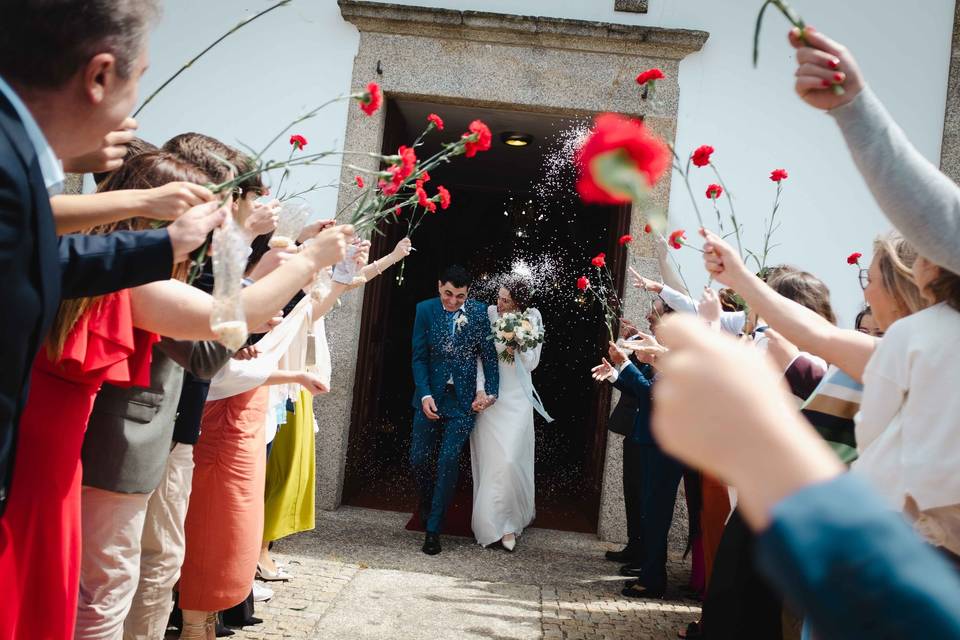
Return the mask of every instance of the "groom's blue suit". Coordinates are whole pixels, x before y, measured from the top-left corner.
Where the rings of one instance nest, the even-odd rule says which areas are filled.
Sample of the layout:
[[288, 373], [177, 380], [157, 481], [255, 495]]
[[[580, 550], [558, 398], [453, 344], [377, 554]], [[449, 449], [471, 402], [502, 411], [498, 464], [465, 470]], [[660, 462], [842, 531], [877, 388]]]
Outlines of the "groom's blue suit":
[[[500, 388], [496, 349], [491, 338], [491, 328], [485, 305], [468, 299], [460, 311], [447, 312], [438, 297], [417, 304], [412, 341], [412, 364], [415, 390], [412, 402], [415, 409], [410, 457], [411, 464], [420, 494], [422, 515], [427, 532], [439, 533], [445, 510], [453, 494], [458, 475], [459, 455], [474, 425], [475, 414], [470, 407], [476, 395], [477, 375], [477, 356], [481, 358], [487, 395], [496, 396]], [[432, 422], [422, 411], [422, 399], [432, 395], [441, 419]], [[442, 440], [434, 478], [431, 459], [438, 440]], [[461, 315], [465, 320], [457, 320]]]

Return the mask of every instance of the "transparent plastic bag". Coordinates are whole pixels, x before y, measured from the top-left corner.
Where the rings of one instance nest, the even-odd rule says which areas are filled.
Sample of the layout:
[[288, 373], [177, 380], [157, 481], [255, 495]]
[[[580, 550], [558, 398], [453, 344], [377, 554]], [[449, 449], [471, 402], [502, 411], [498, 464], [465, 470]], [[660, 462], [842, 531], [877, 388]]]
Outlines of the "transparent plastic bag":
[[248, 337], [248, 329], [241, 298], [242, 282], [247, 261], [248, 243], [239, 225], [228, 215], [223, 226], [214, 231], [213, 240], [213, 270], [214, 278], [213, 305], [210, 321], [211, 328], [218, 341], [230, 350], [239, 350], [245, 343]]
[[322, 268], [317, 274], [307, 291], [314, 301], [320, 302], [328, 296], [332, 289], [332, 283], [331, 270], [328, 268]]
[[359, 250], [358, 244], [351, 244], [346, 247], [344, 259], [335, 265], [332, 279], [336, 282], [349, 285], [354, 283], [355, 279], [363, 277], [360, 274], [360, 268], [357, 264], [356, 260], [356, 256]]
[[278, 224], [269, 242], [270, 248], [277, 248], [286, 249], [294, 247], [296, 240], [306, 224], [311, 212], [308, 206], [302, 203], [285, 201], [278, 215]]

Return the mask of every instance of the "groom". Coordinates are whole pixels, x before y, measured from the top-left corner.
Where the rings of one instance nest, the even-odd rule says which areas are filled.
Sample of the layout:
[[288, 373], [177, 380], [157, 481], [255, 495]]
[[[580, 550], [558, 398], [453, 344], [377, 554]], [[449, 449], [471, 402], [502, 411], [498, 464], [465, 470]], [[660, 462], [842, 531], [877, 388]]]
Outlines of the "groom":
[[[456, 486], [460, 453], [474, 426], [475, 412], [483, 411], [493, 403], [499, 390], [499, 376], [496, 350], [491, 337], [491, 328], [485, 305], [477, 301], [467, 299], [470, 283], [469, 273], [462, 266], [454, 265], [443, 270], [438, 281], [439, 297], [426, 300], [417, 305], [412, 341], [412, 365], [415, 388], [413, 403], [415, 410], [412, 433], [410, 460], [420, 496], [420, 514], [426, 530], [422, 551], [430, 556], [441, 552], [439, 533], [445, 512]], [[481, 359], [485, 381], [483, 390], [477, 390], [477, 356]], [[438, 441], [440, 446], [435, 475], [432, 460]]]

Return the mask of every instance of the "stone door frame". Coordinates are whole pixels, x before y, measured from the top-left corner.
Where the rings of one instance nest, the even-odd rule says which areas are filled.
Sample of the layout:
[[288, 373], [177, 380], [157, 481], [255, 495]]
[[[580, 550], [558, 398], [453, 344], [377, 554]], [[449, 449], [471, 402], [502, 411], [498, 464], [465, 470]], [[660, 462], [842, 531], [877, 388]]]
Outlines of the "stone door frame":
[[[343, 18], [357, 27], [361, 36], [353, 70], [352, 91], [361, 91], [369, 81], [377, 81], [387, 95], [428, 101], [575, 115], [610, 111], [642, 116], [649, 127], [669, 142], [674, 140], [679, 92], [677, 81], [680, 60], [700, 50], [708, 37], [707, 32], [408, 6], [358, 0], [338, 0]], [[327, 323], [333, 364], [332, 392], [315, 401], [315, 413], [320, 429], [317, 440], [317, 506], [335, 510], [341, 501], [350, 425], [363, 295], [346, 295], [340, 308], [331, 313]], [[598, 531], [601, 540], [625, 539], [621, 473], [621, 439], [608, 438]], [[370, 118], [354, 107], [349, 110], [343, 144], [346, 150], [380, 152], [386, 114], [383, 108]], [[631, 215], [630, 232], [639, 240], [630, 245], [627, 265], [654, 277], [658, 271], [652, 243], [642, 232], [646, 219], [636, 210]], [[654, 99], [642, 102], [634, 78], [639, 71], [652, 67], [662, 68], [668, 78], [659, 82]], [[338, 211], [358, 195], [352, 184], [353, 171], [344, 168], [338, 199]], [[629, 290], [624, 301], [627, 316], [640, 317], [648, 296]], [[653, 201], [665, 210], [668, 204], [670, 180], [662, 180], [653, 193]], [[364, 158], [353, 163], [375, 171], [375, 160]]]

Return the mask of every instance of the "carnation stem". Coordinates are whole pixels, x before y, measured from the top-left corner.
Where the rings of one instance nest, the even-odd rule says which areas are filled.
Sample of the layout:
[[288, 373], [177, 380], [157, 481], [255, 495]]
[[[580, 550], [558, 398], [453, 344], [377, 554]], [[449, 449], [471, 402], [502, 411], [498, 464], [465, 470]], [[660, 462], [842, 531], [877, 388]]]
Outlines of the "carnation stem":
[[769, 244], [773, 233], [779, 228], [779, 223], [775, 228], [774, 223], [775, 218], [781, 203], [782, 183], [778, 181], [774, 206], [764, 238], [764, 243], [762, 256], [762, 260], [760, 264], [760, 272], [764, 271], [770, 251], [774, 247]]
[[687, 162], [687, 170], [681, 169], [680, 159], [672, 144], [668, 146], [674, 158], [674, 169], [682, 176], [688, 194], [692, 202], [699, 226], [703, 229], [704, 225], [703, 220], [689, 180], [689, 158]]
[[204, 55], [228, 37], [253, 21], [280, 7], [290, 4], [291, 0], [282, 0], [252, 16], [243, 20], [213, 42], [185, 64], [154, 91], [147, 98], [133, 114], [134, 118], [163, 90]]
[[740, 233], [740, 227], [737, 221], [731, 193], [716, 167], [711, 160], [709, 164], [722, 188], [730, 209], [730, 215], [731, 221], [734, 227], [739, 256], [743, 259], [743, 251]]

